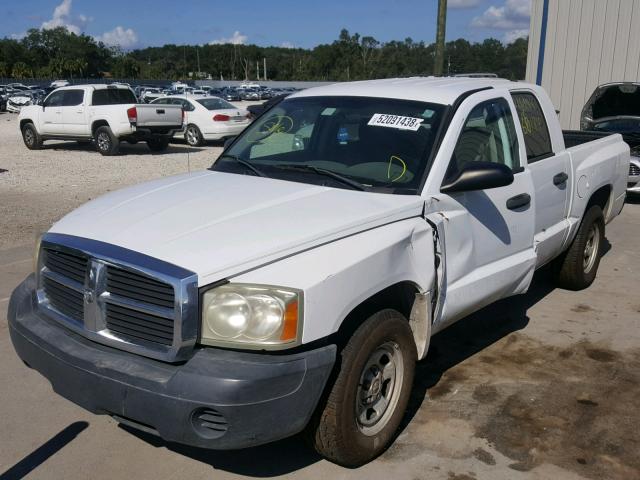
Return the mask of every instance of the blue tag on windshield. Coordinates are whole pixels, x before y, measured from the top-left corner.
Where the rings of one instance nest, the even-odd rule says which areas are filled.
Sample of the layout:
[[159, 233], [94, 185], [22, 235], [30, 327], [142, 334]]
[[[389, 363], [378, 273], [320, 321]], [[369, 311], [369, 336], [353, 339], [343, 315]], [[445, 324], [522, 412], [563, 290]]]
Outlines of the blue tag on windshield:
[[344, 127], [340, 127], [339, 132], [338, 130], [337, 138], [340, 144], [345, 144], [348, 142], [349, 138], [349, 134], [347, 128], [343, 126]]

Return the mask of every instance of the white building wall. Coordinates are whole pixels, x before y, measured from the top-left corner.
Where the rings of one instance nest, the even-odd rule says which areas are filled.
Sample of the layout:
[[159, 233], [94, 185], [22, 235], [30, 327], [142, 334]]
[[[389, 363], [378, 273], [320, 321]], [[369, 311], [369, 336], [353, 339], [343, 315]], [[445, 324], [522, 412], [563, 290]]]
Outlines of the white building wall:
[[[541, 84], [550, 95], [556, 109], [560, 111], [560, 120], [563, 128], [578, 129], [582, 106], [597, 86], [604, 83], [616, 81], [640, 81], [640, 0], [532, 0], [532, 9], [526, 79], [530, 82]], [[545, 5], [547, 10], [546, 35], [542, 36]], [[539, 64], [541, 51], [543, 51], [542, 71], [539, 76]]]

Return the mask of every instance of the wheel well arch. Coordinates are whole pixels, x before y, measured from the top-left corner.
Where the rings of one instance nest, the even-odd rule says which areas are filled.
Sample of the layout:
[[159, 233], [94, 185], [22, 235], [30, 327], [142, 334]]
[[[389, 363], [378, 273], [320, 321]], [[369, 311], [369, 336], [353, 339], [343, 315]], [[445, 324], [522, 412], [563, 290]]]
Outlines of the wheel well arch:
[[340, 347], [345, 345], [359, 326], [368, 318], [378, 311], [385, 309], [393, 309], [400, 313], [409, 321], [410, 316], [416, 295], [420, 293], [421, 289], [412, 281], [402, 281], [384, 288], [364, 300], [352, 309], [345, 317], [335, 335], [337, 343]]
[[95, 135], [96, 130], [101, 127], [104, 126], [109, 126], [108, 122], [105, 120], [97, 120], [92, 123], [91, 130], [92, 135]]
[[20, 124], [19, 124], [21, 132], [25, 125], [26, 125], [30, 123], [33, 124], [33, 121], [30, 119], [24, 119], [20, 120]]
[[585, 208], [585, 214], [589, 208], [595, 205], [600, 207], [606, 219], [607, 214], [607, 210], [610, 203], [612, 189], [611, 185], [604, 185], [597, 189], [591, 196]]

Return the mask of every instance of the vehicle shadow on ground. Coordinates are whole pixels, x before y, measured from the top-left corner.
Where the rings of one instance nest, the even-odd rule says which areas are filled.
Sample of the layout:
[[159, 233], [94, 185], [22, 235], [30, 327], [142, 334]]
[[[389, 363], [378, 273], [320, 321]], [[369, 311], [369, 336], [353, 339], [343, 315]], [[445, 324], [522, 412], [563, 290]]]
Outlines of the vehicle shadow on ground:
[[[529, 324], [528, 310], [542, 300], [556, 288], [553, 282], [551, 267], [545, 267], [535, 273], [527, 294], [514, 296], [494, 303], [466, 317], [432, 337], [427, 357], [417, 364], [414, 385], [408, 408], [400, 431], [405, 429], [420, 409], [430, 389], [437, 386], [445, 372], [512, 333], [523, 329]], [[603, 247], [603, 255], [612, 248], [606, 241]]]
[[628, 194], [626, 198], [625, 203], [635, 205], [640, 205], [640, 194]]
[[[205, 140], [202, 146], [205, 147], [223, 147], [226, 140]], [[183, 145], [187, 147], [189, 146], [186, 140], [178, 137], [174, 137], [170, 142], [172, 144]], [[189, 147], [192, 148], [200, 148], [198, 147]]]
[[84, 421], [79, 421], [71, 424], [17, 463], [0, 475], [0, 479], [5, 480], [15, 480], [22, 479], [71, 442], [84, 430], [90, 425]]
[[[525, 328], [529, 324], [528, 310], [543, 299], [555, 289], [552, 267], [548, 265], [535, 272], [532, 282], [526, 294], [514, 296], [494, 303], [464, 318], [432, 337], [427, 357], [417, 364], [414, 385], [408, 408], [400, 430], [403, 431], [420, 409], [429, 390], [437, 385], [445, 372], [455, 366], [512, 333]], [[603, 257], [613, 248], [606, 236], [602, 245], [601, 257]]]
[[[150, 151], [145, 142], [139, 142], [136, 144], [130, 144], [126, 142], [122, 142], [117, 156], [134, 155], [160, 155], [180, 153], [187, 153], [187, 148], [191, 154], [204, 150], [204, 148], [196, 147], [189, 147], [186, 143], [175, 145], [173, 140], [166, 150], [157, 152]], [[90, 143], [64, 142], [65, 143], [45, 144], [41, 149], [45, 150], [86, 151], [93, 152], [97, 155], [99, 155], [94, 144]]]
[[217, 470], [223, 470], [235, 474], [259, 478], [268, 478], [282, 475], [300, 470], [321, 460], [320, 456], [308, 447], [300, 434], [289, 438], [265, 445], [241, 450], [215, 451], [166, 442], [158, 437], [121, 424], [118, 424], [120, 428], [148, 443], [158, 448], [162, 447], [179, 454], [209, 465]]

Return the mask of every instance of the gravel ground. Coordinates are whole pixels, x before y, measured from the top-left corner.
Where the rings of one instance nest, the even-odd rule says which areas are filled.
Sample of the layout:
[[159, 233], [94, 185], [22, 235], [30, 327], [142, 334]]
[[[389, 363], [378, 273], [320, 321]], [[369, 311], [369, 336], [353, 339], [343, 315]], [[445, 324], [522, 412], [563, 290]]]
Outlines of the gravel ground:
[[109, 191], [155, 178], [208, 168], [223, 149], [220, 143], [210, 143], [203, 147], [192, 148], [183, 142], [175, 141], [166, 152], [151, 153], [144, 143], [133, 145], [122, 143], [120, 156], [104, 157], [97, 153], [92, 145], [79, 145], [75, 142], [55, 141], [45, 142], [45, 148], [39, 151], [30, 151], [24, 146], [18, 125], [18, 115], [0, 112], [0, 249], [21, 245], [34, 241], [35, 236], [70, 211], [89, 200]]

